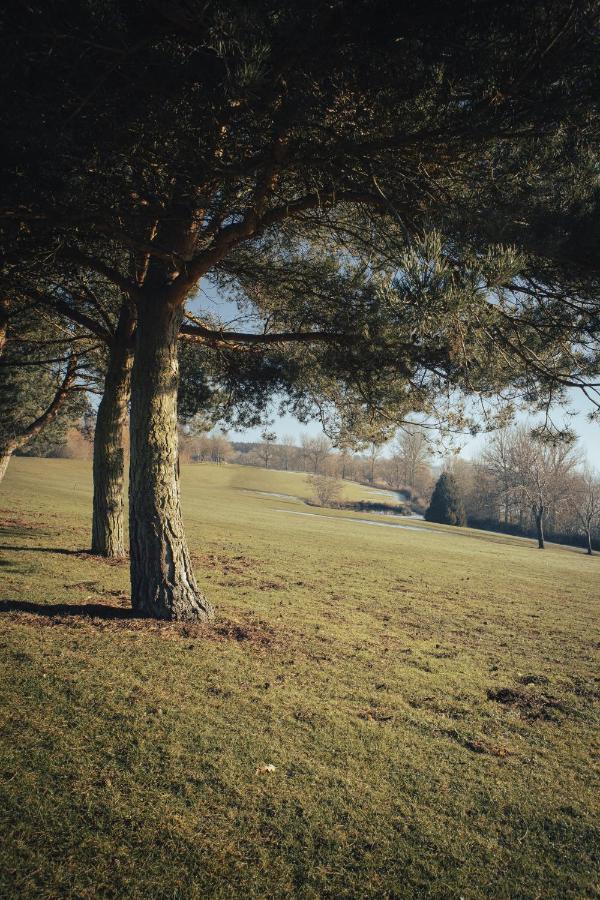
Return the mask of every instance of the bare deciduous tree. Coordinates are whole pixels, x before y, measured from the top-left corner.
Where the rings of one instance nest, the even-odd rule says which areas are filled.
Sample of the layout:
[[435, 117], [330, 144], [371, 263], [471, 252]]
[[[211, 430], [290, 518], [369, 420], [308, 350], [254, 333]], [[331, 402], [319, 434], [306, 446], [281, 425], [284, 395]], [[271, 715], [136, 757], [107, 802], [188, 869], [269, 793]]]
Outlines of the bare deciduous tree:
[[597, 472], [587, 466], [577, 475], [574, 480], [572, 499], [572, 503], [576, 518], [586, 538], [588, 555], [592, 555], [592, 531], [594, 527], [600, 525], [600, 479]]
[[511, 429], [503, 428], [494, 433], [482, 454], [481, 460], [489, 473], [493, 476], [493, 483], [496, 490], [500, 492], [504, 523], [507, 524], [510, 516], [511, 504], [514, 494], [514, 473], [510, 453]]
[[327, 437], [323, 436], [311, 437], [303, 436], [301, 445], [304, 456], [313, 473], [319, 473], [324, 467], [331, 450], [331, 444]]
[[257, 448], [257, 452], [264, 465], [265, 468], [269, 468], [270, 462], [272, 461], [275, 451], [274, 449], [277, 438], [276, 433], [271, 431], [264, 431], [261, 436], [262, 439]]
[[334, 506], [339, 500], [343, 489], [343, 485], [340, 479], [328, 475], [316, 474], [312, 474], [308, 479], [314, 494], [315, 501], [321, 506]]
[[578, 457], [572, 445], [567, 442], [546, 443], [535, 437], [526, 426], [518, 426], [511, 430], [507, 438], [508, 444], [507, 451], [512, 471], [512, 491], [522, 496], [530, 506], [535, 522], [539, 549], [544, 549], [544, 525], [547, 515], [551, 512], [555, 514], [558, 507], [566, 501], [570, 492], [570, 477], [578, 463]]
[[289, 435], [284, 435], [278, 448], [278, 453], [281, 465], [285, 471], [288, 471], [293, 462], [294, 457], [297, 450], [293, 437]]

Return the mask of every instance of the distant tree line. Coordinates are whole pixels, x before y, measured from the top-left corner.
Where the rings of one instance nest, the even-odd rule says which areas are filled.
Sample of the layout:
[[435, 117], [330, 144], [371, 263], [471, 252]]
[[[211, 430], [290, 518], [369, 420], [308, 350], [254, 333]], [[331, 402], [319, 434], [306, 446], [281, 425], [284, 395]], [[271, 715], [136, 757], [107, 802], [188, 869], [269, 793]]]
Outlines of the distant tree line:
[[347, 448], [334, 448], [325, 436], [302, 436], [297, 445], [290, 436], [278, 441], [272, 433], [265, 433], [261, 442], [236, 442], [229, 444], [222, 435], [204, 435], [190, 461], [225, 461], [356, 482], [398, 492], [413, 511], [424, 512], [431, 521], [481, 528], [536, 538], [541, 549], [546, 539], [585, 547], [589, 551], [600, 547], [600, 479], [586, 462], [576, 443], [566, 438], [549, 439], [540, 435], [528, 424], [499, 429], [491, 434], [479, 456], [470, 461], [458, 456], [447, 460], [437, 481], [429, 442], [422, 428], [410, 427], [401, 430], [387, 448], [373, 444], [357, 452]]
[[260, 442], [233, 442], [228, 459], [242, 465], [260, 466], [285, 471], [293, 471], [356, 482], [382, 489], [392, 490], [403, 495], [413, 509], [421, 511], [425, 509], [435, 480], [431, 464], [431, 452], [421, 429], [408, 427], [400, 432], [384, 453], [384, 445], [372, 443], [355, 450], [347, 446], [334, 448], [328, 437], [302, 435], [297, 444], [292, 437], [285, 436], [279, 441], [273, 438], [270, 433], [265, 433]]
[[491, 434], [479, 456], [470, 461], [458, 456], [447, 459], [437, 483], [430, 444], [423, 429], [416, 426], [403, 428], [387, 447], [374, 443], [355, 451], [347, 447], [335, 448], [325, 436], [302, 436], [297, 444], [289, 435], [279, 440], [273, 432], [264, 432], [260, 442], [230, 442], [223, 433], [181, 434], [180, 441], [183, 462], [225, 462], [298, 472], [332, 480], [348, 480], [396, 492], [411, 511], [423, 513], [432, 521], [480, 528], [536, 538], [542, 549], [546, 539], [592, 549], [600, 548], [600, 480], [584, 459], [576, 443], [568, 439], [543, 439], [527, 424], [499, 429]]

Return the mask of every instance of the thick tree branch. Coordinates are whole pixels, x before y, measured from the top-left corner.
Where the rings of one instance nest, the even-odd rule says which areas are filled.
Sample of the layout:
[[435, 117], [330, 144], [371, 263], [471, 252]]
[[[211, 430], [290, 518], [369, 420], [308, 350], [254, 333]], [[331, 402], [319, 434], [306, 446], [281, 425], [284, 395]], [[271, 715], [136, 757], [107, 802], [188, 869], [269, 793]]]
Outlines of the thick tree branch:
[[63, 315], [71, 321], [84, 327], [103, 341], [108, 344], [112, 341], [112, 335], [109, 330], [101, 325], [91, 317], [80, 311], [72, 307], [65, 301], [53, 296], [51, 297], [41, 292], [34, 289], [28, 288], [23, 292], [40, 304], [55, 310]]
[[50, 403], [43, 413], [39, 416], [17, 436], [8, 442], [8, 447], [3, 448], [3, 454], [13, 453], [42, 431], [45, 427], [53, 421], [73, 389], [73, 384], [77, 375], [77, 356], [73, 353], [68, 360], [66, 372]]
[[89, 255], [74, 247], [69, 247], [62, 251], [63, 255], [67, 258], [102, 275], [114, 284], [118, 286], [121, 290], [133, 299], [140, 296], [140, 291], [138, 287], [126, 278], [117, 270], [103, 262], [99, 257]]
[[214, 342], [221, 346], [232, 345], [231, 349], [235, 349], [235, 345], [274, 345], [288, 343], [327, 343], [344, 342], [349, 340], [349, 336], [336, 332], [309, 331], [305, 332], [283, 332], [259, 333], [231, 331], [212, 328], [204, 324], [198, 319], [188, 314], [188, 318], [192, 320], [192, 323], [184, 323], [180, 329], [180, 335], [185, 339], [196, 340], [210, 344]]
[[259, 216], [255, 208], [248, 210], [245, 216], [240, 221], [229, 224], [218, 232], [212, 244], [193, 259], [173, 283], [170, 292], [169, 302], [176, 305], [184, 302], [189, 292], [207, 272], [220, 262], [230, 250], [243, 241], [255, 238], [271, 226], [309, 210], [329, 205], [335, 205], [343, 203], [364, 204], [384, 211], [389, 210], [389, 202], [381, 196], [365, 191], [338, 191], [332, 189], [322, 192], [315, 192], [266, 211], [263, 215]]

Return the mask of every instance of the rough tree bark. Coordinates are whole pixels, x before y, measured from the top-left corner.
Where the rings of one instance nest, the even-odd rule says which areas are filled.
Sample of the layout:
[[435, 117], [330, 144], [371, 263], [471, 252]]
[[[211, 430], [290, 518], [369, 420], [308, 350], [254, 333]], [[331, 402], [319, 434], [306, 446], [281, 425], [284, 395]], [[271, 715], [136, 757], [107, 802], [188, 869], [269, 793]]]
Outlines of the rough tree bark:
[[98, 409], [94, 439], [93, 478], [92, 553], [111, 558], [123, 558], [126, 554], [124, 520], [124, 484], [125, 462], [124, 431], [128, 409], [133, 352], [131, 338], [134, 322], [131, 310], [123, 308], [110, 349], [103, 396]]
[[71, 355], [64, 378], [58, 387], [52, 400], [44, 412], [19, 434], [14, 436], [0, 447], [0, 483], [4, 476], [11, 458], [15, 451], [26, 445], [31, 439], [37, 435], [49, 424], [54, 420], [68, 397], [76, 377], [77, 358]]
[[138, 613], [158, 618], [185, 621], [203, 621], [213, 617], [213, 607], [202, 595], [196, 583], [181, 519], [177, 436], [178, 334], [182, 316], [182, 305], [166, 304], [161, 294], [148, 291], [139, 306], [131, 390], [130, 500], [130, 541], [132, 606]]

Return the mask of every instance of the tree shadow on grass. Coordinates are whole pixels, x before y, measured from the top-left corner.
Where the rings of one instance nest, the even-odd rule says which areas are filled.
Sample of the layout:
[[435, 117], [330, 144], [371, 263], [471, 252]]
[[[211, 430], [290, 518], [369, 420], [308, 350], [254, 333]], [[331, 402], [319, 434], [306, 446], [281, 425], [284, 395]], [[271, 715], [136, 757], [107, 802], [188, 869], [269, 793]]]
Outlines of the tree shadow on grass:
[[11, 552], [9, 551], [20, 552], [56, 554], [66, 556], [71, 556], [82, 560], [101, 563], [106, 566], [113, 567], [118, 567], [128, 563], [128, 557], [105, 557], [92, 553], [90, 549], [73, 549], [57, 547], [41, 547], [33, 545], [20, 545], [0, 544], [0, 551]]
[[0, 550], [5, 551], [28, 552], [36, 552], [78, 556], [84, 555], [85, 556], [90, 555], [89, 550], [81, 549], [80, 550], [55, 547], [40, 547], [33, 545], [23, 545], [0, 544]]
[[75, 604], [60, 603], [56, 604], [48, 604], [17, 600], [1, 600], [0, 605], [0, 614], [13, 612], [28, 613], [47, 618], [72, 616], [111, 620], [130, 620], [142, 618], [133, 609], [97, 603]]

